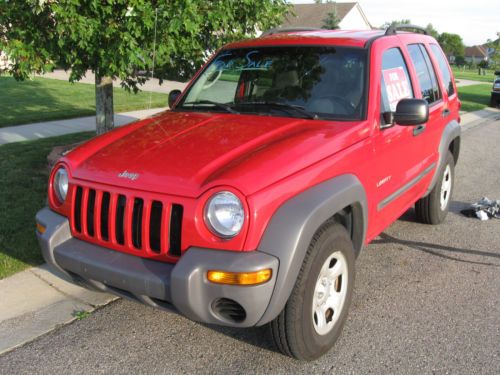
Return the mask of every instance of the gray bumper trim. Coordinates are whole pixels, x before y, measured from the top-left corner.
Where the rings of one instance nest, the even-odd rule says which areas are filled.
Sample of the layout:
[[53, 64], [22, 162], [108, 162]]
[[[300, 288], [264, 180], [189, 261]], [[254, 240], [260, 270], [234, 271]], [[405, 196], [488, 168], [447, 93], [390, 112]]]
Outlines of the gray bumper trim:
[[150, 260], [107, 249], [72, 238], [54, 249], [54, 256], [56, 264], [62, 268], [75, 274], [86, 280], [97, 281], [106, 285], [126, 291], [135, 295], [142, 295], [170, 302], [171, 298], [170, 291], [170, 278], [174, 265]]
[[[48, 263], [69, 275], [78, 284], [139, 301], [152, 306], [179, 312], [190, 319], [207, 323], [240, 327], [247, 327], [256, 325], [265, 313], [272, 295], [279, 265], [278, 258], [259, 251], [239, 252], [194, 248], [190, 248], [175, 265], [135, 256], [104, 248], [71, 237], [68, 219], [46, 208], [37, 213], [37, 221], [45, 226], [46, 230], [43, 234], [37, 233], [44, 258]], [[234, 272], [250, 272], [270, 268], [273, 270], [271, 280], [264, 284], [252, 286], [238, 286], [214, 284], [206, 279], [207, 270], [220, 270]], [[213, 311], [212, 304], [219, 298], [233, 299], [245, 309], [246, 317], [241, 323], [229, 320]]]

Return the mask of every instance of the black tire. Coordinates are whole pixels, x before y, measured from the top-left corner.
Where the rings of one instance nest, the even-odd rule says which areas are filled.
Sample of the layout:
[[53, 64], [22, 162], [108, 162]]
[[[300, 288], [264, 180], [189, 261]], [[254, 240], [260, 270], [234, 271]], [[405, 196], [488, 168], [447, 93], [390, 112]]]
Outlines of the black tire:
[[[286, 355], [294, 357], [300, 360], [312, 360], [318, 358], [332, 348], [339, 336], [346, 319], [352, 297], [355, 275], [355, 255], [353, 245], [347, 230], [341, 225], [330, 220], [318, 230], [312, 240], [307, 252], [292, 293], [283, 310], [276, 319], [269, 323], [272, 338], [279, 350]], [[314, 320], [313, 300], [315, 290], [322, 268], [331, 256], [335, 256], [339, 251], [344, 258], [347, 271], [347, 280], [344, 301], [339, 310], [333, 313], [338, 315], [330, 315], [330, 320], [334, 316], [336, 321], [332, 323], [328, 333], [321, 335], [316, 331]], [[337, 285], [346, 282], [338, 279], [333, 285], [336, 290]]]
[[500, 103], [500, 100], [496, 97], [492, 95], [491, 94], [490, 105], [490, 106], [494, 108], [498, 108]]
[[[418, 221], [425, 224], [432, 224], [434, 225], [442, 223], [446, 217], [449, 210], [454, 187], [454, 178], [455, 174], [454, 171], [455, 165], [453, 156], [449, 150], [446, 154], [444, 162], [438, 172], [438, 178], [434, 187], [429, 194], [416, 202], [415, 207], [416, 216]], [[446, 180], [444, 176], [449, 166], [449, 178], [451, 182], [451, 187], [447, 194], [447, 203], [443, 208], [441, 205], [441, 196], [442, 192], [441, 189]]]

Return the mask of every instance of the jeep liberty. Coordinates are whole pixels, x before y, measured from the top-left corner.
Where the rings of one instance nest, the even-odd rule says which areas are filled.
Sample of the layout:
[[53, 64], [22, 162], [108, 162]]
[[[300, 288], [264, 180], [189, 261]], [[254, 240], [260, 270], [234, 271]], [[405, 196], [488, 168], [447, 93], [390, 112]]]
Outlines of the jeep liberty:
[[184, 91], [174, 91], [169, 95], [170, 110], [96, 137], [61, 158], [51, 172], [48, 191], [48, 206], [37, 213], [37, 235], [46, 261], [80, 285], [181, 314], [194, 321], [237, 327], [249, 327], [267, 325], [279, 351], [302, 360], [311, 360], [329, 351], [339, 336], [352, 299], [355, 276], [355, 261], [362, 248], [414, 205], [418, 221], [434, 225], [443, 221], [449, 209], [454, 183], [454, 169], [460, 150], [459, 101], [453, 76], [441, 48], [433, 37], [393, 26], [386, 31], [274, 30], [258, 38], [229, 44], [216, 53], [197, 74]]

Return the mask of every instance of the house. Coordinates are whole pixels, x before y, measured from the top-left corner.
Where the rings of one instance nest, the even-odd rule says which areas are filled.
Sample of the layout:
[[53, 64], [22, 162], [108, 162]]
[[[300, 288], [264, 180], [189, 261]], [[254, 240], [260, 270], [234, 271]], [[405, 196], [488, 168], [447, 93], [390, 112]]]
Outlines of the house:
[[11, 63], [11, 62], [8, 56], [2, 51], [0, 51], [0, 72], [1, 72], [8, 69], [10, 67]]
[[[491, 60], [493, 55], [494, 55], [495, 51], [495, 47], [493, 47], [487, 43], [485, 44], [482, 45], [482, 46], [487, 52], [489, 60]], [[500, 39], [498, 39], [492, 42], [493, 45], [498, 45], [498, 44], [500, 41]]]
[[488, 61], [489, 56], [487, 48], [481, 45], [478, 45], [470, 47], [466, 47], [464, 56], [467, 63], [472, 64], [477, 64], [481, 62], [482, 61]]
[[339, 28], [346, 30], [359, 30], [372, 29], [371, 25], [364, 13], [359, 3], [355, 2], [343, 3], [330, 2], [326, 3], [304, 4], [296, 4], [292, 6], [292, 10], [285, 17], [285, 22], [280, 26], [284, 28], [298, 28], [303, 27], [322, 28], [330, 13], [335, 12], [339, 21]]

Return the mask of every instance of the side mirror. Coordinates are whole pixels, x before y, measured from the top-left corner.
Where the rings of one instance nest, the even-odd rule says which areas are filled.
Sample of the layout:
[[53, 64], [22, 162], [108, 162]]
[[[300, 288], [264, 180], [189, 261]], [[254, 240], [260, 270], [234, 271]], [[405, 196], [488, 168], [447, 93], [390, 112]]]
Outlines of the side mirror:
[[397, 105], [396, 110], [393, 115], [394, 122], [399, 125], [407, 126], [408, 125], [410, 126], [419, 125], [427, 122], [429, 117], [429, 110], [428, 103], [423, 99], [403, 99], [399, 101]]
[[181, 94], [181, 91], [176, 89], [177, 90], [173, 90], [169, 93], [168, 100], [168, 105], [171, 110], [173, 108], [173, 106]]

